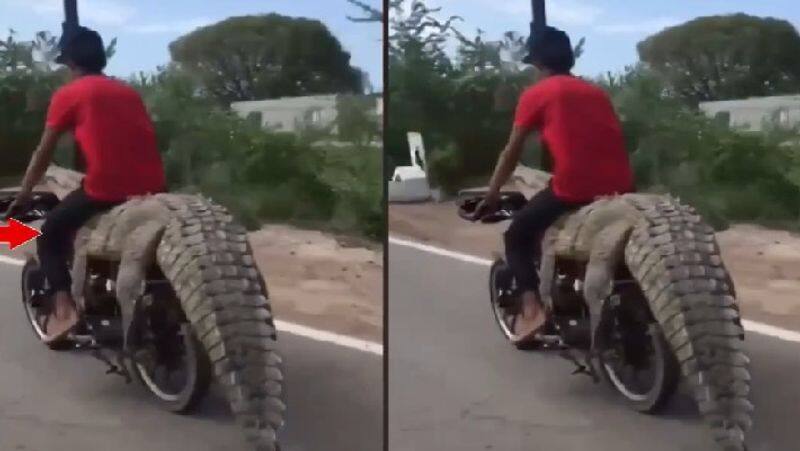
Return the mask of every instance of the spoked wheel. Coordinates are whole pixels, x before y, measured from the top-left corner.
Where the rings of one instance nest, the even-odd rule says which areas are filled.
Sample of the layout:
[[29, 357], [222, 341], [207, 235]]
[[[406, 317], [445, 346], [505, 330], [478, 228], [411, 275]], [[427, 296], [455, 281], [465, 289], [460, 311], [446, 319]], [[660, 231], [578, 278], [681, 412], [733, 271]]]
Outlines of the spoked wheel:
[[514, 296], [512, 296], [512, 277], [509, 269], [504, 260], [498, 259], [492, 265], [490, 271], [490, 279], [489, 283], [491, 308], [495, 320], [501, 332], [508, 341], [513, 339], [517, 316], [521, 312], [519, 304]]
[[195, 336], [189, 323], [166, 313], [165, 308], [149, 314], [142, 338], [133, 366], [135, 374], [142, 383], [159, 401], [164, 408], [175, 413], [190, 413], [200, 400], [207, 394], [211, 379], [211, 365], [201, 345]]
[[[27, 319], [34, 333], [38, 339], [44, 343], [46, 336], [46, 328], [48, 319], [52, 311], [53, 306], [50, 298], [46, 296], [46, 291], [45, 278], [39, 266], [39, 263], [34, 259], [29, 259], [23, 267], [21, 277], [22, 302]], [[45, 343], [51, 350], [66, 350], [74, 347], [74, 343], [70, 340], [62, 340], [51, 343]]]
[[661, 409], [675, 391], [680, 376], [677, 362], [671, 352], [657, 323], [648, 320], [645, 312], [639, 311], [637, 315], [629, 309], [616, 308], [613, 327], [609, 328], [605, 349], [600, 355], [600, 365], [602, 373], [613, 388], [622, 395], [635, 410], [646, 413], [655, 413]]

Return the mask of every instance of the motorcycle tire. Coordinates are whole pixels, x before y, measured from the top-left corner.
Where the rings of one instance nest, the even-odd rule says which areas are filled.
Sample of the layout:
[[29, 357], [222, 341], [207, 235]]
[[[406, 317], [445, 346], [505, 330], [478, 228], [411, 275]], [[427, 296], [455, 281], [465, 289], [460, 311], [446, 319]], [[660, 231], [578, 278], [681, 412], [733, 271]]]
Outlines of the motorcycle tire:
[[60, 351], [74, 349], [75, 343], [68, 338], [54, 342], [48, 343], [44, 341], [46, 336], [45, 328], [46, 324], [41, 321], [37, 314], [41, 308], [45, 314], [49, 314], [49, 308], [41, 307], [37, 307], [33, 305], [33, 294], [44, 290], [44, 277], [42, 273], [38, 262], [34, 259], [28, 259], [24, 265], [21, 274], [21, 298], [25, 314], [29, 324], [36, 338], [51, 350]]
[[636, 393], [623, 381], [616, 368], [611, 362], [603, 358], [603, 353], [600, 353], [598, 366], [603, 377], [612, 389], [623, 396], [629, 406], [638, 412], [653, 414], [661, 412], [676, 391], [680, 378], [680, 368], [663, 335], [656, 323], [649, 323], [648, 328], [653, 352], [650, 358], [654, 366], [654, 375], [652, 384], [647, 391]]

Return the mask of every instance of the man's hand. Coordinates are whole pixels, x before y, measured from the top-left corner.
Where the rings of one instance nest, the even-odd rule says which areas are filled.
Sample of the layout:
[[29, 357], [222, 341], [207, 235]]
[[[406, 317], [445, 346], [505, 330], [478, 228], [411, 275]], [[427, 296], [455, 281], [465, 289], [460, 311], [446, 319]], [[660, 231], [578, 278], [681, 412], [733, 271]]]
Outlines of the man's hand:
[[499, 207], [499, 195], [489, 193], [484, 199], [479, 202], [474, 211], [473, 217], [473, 221], [477, 221], [482, 219], [484, 217], [493, 213], [497, 211]]
[[30, 192], [23, 191], [18, 193], [15, 199], [13, 200], [5, 214], [4, 220], [8, 221], [8, 219], [12, 217], [17, 213], [23, 211], [30, 202], [32, 197]]

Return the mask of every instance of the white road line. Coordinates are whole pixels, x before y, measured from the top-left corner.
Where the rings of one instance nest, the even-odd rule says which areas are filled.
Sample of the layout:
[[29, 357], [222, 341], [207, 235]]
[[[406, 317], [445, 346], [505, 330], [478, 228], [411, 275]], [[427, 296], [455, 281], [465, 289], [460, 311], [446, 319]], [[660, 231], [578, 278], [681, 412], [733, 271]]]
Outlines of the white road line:
[[742, 324], [746, 332], [753, 332], [791, 342], [800, 343], [800, 333], [793, 331], [784, 329], [766, 324], [743, 319]]
[[[466, 262], [477, 264], [484, 266], [490, 266], [492, 262], [490, 260], [458, 252], [456, 252], [417, 242], [390, 236], [389, 243], [411, 248], [425, 252]], [[800, 332], [789, 330], [766, 324], [748, 320], [741, 320], [746, 332], [752, 332], [790, 342], [800, 343]]]
[[15, 258], [6, 256], [0, 255], [0, 263], [4, 263], [13, 265], [18, 266], [22, 266], [25, 264], [25, 260]]
[[412, 248], [426, 252], [462, 261], [485, 266], [491, 266], [492, 261], [490, 260], [463, 253], [448, 250], [416, 242], [390, 236], [389, 241], [390, 243]]
[[359, 339], [326, 331], [316, 329], [293, 323], [277, 320], [276, 319], [275, 323], [278, 330], [287, 333], [312, 339], [316, 341], [326, 342], [353, 349], [360, 351], [374, 354], [379, 356], [383, 356], [383, 345], [379, 343]]
[[[383, 356], [383, 345], [375, 342], [358, 339], [352, 337], [331, 332], [312, 328], [298, 324], [279, 320], [274, 320], [278, 331], [288, 333], [292, 335], [300, 336], [317, 341], [329, 343], [380, 356]], [[16, 258], [0, 255], [0, 263], [4, 263], [19, 266], [24, 265], [25, 261]]]

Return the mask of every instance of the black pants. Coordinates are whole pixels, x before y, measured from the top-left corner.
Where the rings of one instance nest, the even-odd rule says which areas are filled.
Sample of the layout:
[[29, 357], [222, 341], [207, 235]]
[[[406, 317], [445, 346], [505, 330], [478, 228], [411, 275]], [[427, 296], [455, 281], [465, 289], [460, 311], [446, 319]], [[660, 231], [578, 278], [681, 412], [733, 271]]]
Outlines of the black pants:
[[74, 235], [93, 216], [109, 209], [118, 204], [113, 202], [107, 202], [95, 200], [88, 197], [81, 187], [67, 195], [53, 210], [48, 213], [41, 230], [42, 234], [37, 240], [37, 248], [42, 270], [50, 285], [52, 291], [69, 291], [71, 287], [71, 279], [68, 267], [68, 260], [72, 255]]
[[560, 216], [585, 204], [563, 202], [555, 196], [550, 185], [547, 188], [539, 192], [531, 198], [526, 206], [517, 212], [504, 236], [506, 259], [520, 292], [529, 291], [538, 291], [539, 281], [537, 269], [541, 256], [541, 241], [545, 232]]

